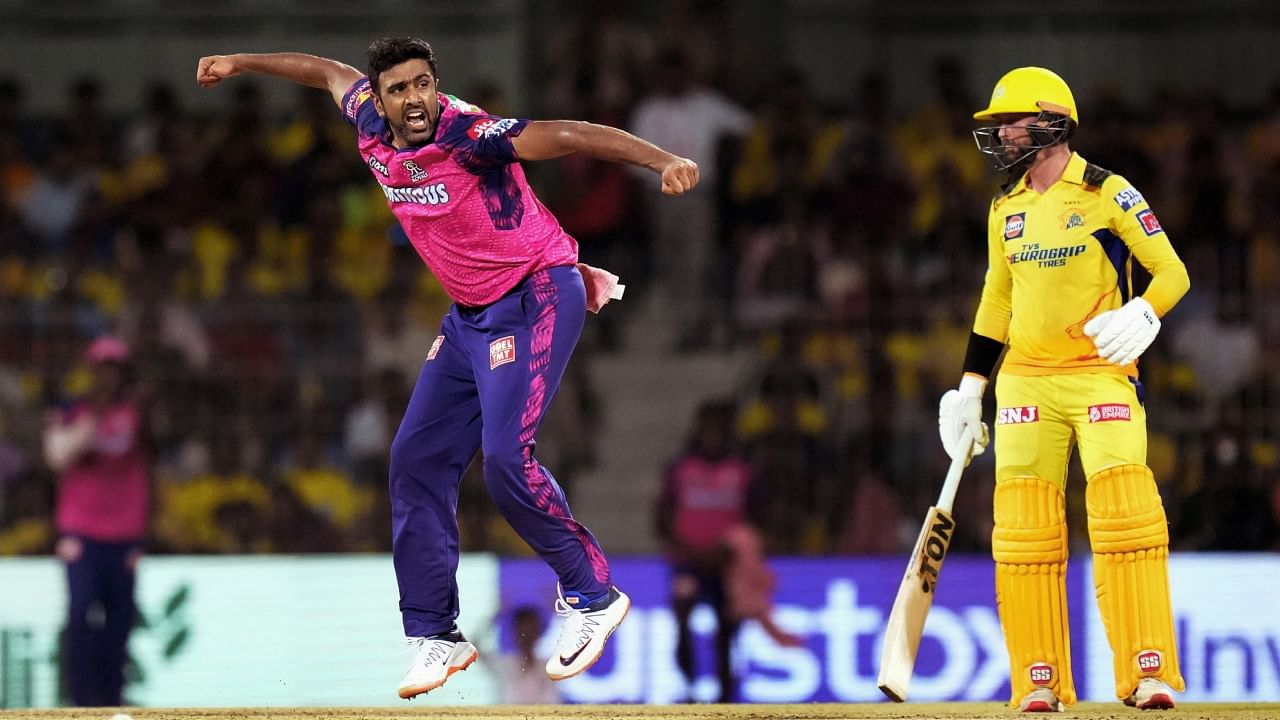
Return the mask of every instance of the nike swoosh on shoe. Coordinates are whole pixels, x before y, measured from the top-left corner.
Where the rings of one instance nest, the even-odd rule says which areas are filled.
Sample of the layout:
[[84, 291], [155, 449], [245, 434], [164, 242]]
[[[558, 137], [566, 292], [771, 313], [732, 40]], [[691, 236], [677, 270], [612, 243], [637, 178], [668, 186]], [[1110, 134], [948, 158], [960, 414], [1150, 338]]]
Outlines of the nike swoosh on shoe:
[[573, 663], [585, 650], [590, 643], [585, 644], [570, 656], [566, 658], [566, 657], [560, 654], [559, 658], [562, 665], [567, 666]]

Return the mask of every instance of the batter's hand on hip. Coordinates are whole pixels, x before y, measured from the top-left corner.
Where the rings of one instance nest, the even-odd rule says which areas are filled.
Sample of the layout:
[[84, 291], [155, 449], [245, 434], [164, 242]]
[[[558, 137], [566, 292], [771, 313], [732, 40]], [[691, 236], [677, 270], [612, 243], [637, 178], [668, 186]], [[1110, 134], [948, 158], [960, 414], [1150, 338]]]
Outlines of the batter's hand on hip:
[[1144, 299], [1138, 296], [1117, 310], [1104, 312], [1087, 322], [1083, 332], [1094, 340], [1099, 357], [1117, 366], [1125, 366], [1137, 360], [1152, 343], [1160, 330], [1161, 323], [1153, 307]]
[[982, 422], [982, 398], [987, 381], [972, 375], [966, 375], [962, 380], [958, 389], [946, 391], [939, 402], [939, 433], [944, 449], [951, 458], [963, 457], [969, 450], [967, 444], [971, 443], [973, 456], [982, 454], [989, 443], [989, 433], [987, 425]]

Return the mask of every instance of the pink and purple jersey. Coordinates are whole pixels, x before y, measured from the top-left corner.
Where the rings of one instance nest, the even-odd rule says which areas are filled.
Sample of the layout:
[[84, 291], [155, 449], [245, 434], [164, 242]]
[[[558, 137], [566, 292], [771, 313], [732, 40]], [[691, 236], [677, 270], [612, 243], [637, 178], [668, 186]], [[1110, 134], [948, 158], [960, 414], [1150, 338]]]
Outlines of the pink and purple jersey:
[[363, 160], [381, 186], [390, 207], [416, 250], [451, 298], [465, 306], [483, 306], [498, 300], [532, 273], [550, 267], [575, 264], [578, 244], [531, 192], [510, 138], [520, 134], [530, 120], [500, 118], [484, 113], [480, 108], [443, 93], [439, 94], [440, 114], [433, 143], [399, 150], [390, 143], [388, 125], [377, 113], [369, 80], [363, 77], [346, 92], [341, 105], [345, 119], [359, 130], [359, 147]]
[[[59, 480], [55, 525], [60, 533], [77, 535], [100, 542], [128, 542], [142, 540], [147, 533], [150, 493], [147, 455], [141, 443], [141, 416], [137, 405], [127, 400], [107, 409], [99, 416], [89, 450], [64, 470]], [[83, 402], [71, 407], [64, 422], [71, 423], [85, 413], [93, 412], [87, 403]]]
[[664, 480], [664, 495], [672, 515], [672, 539], [678, 544], [694, 550], [710, 550], [719, 546], [732, 528], [748, 520], [752, 498], [752, 471], [745, 461], [732, 457], [711, 461], [695, 455], [688, 455], [675, 463], [669, 470]]

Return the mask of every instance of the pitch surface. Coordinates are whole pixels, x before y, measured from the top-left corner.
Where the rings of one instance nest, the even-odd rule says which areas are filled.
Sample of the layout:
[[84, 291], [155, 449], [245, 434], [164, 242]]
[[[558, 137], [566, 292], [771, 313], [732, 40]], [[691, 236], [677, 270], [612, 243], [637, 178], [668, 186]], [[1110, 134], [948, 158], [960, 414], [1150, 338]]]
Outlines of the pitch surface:
[[[906, 704], [694, 705], [657, 706], [637, 705], [584, 705], [449, 707], [408, 703], [402, 708], [175, 708], [69, 709], [0, 711], [0, 718], [22, 720], [109, 720], [117, 712], [126, 712], [135, 720], [389, 720], [393, 718], [429, 718], [441, 720], [786, 720], [1011, 720], [1022, 716], [1002, 705], [989, 703]], [[1117, 704], [1083, 703], [1056, 717], [1085, 720], [1158, 720], [1171, 719], [1224, 720], [1280, 720], [1280, 704], [1185, 704], [1172, 711], [1139, 712]]]

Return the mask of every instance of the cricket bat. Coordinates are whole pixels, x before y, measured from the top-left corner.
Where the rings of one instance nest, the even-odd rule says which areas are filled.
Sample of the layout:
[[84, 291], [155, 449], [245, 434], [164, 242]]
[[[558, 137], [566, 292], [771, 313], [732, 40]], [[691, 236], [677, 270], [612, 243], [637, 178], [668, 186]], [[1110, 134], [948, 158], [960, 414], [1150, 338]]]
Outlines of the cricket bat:
[[961, 475], [972, 456], [972, 442], [967, 453], [952, 460], [936, 505], [930, 508], [915, 545], [888, 620], [878, 674], [878, 688], [895, 703], [905, 701], [925, 623], [932, 604], [941, 567], [954, 534], [955, 524], [951, 511]]

